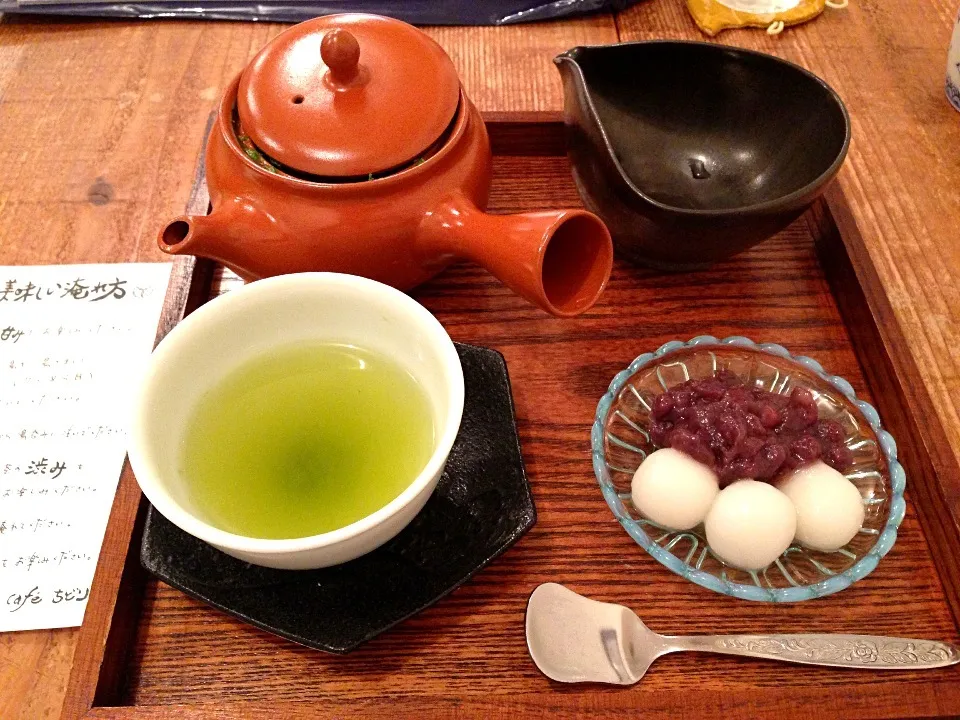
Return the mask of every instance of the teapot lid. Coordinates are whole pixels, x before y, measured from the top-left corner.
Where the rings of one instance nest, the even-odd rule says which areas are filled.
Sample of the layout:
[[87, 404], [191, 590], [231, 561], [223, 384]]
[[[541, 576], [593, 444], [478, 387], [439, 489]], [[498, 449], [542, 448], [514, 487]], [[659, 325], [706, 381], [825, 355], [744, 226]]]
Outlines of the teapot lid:
[[241, 76], [237, 104], [241, 125], [260, 150], [285, 165], [308, 174], [323, 176], [362, 176], [396, 167], [414, 159], [439, 139], [451, 122], [459, 104], [460, 82], [452, 61], [435, 41], [419, 30], [401, 21], [374, 15], [348, 13], [316, 18], [287, 29], [261, 50]]

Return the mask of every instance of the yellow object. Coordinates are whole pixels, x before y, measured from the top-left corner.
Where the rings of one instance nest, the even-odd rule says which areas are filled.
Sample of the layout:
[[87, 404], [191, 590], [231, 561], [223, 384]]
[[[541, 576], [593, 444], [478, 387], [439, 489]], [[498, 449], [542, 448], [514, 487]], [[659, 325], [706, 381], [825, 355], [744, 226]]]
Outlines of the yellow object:
[[713, 36], [725, 29], [741, 27], [754, 27], [765, 28], [771, 36], [780, 33], [784, 27], [799, 24], [813, 19], [823, 12], [827, 5], [833, 8], [846, 7], [846, 0], [754, 0], [687, 0], [688, 9], [699, 28], [708, 35]]

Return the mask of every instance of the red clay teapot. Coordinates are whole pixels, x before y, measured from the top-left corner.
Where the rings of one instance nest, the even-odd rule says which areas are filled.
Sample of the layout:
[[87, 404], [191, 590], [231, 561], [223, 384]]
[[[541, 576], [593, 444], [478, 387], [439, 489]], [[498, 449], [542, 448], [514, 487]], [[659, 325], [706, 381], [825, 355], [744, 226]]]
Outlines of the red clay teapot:
[[163, 252], [193, 254], [219, 260], [247, 280], [300, 271], [333, 271], [366, 276], [405, 290], [420, 284], [460, 257], [479, 263], [525, 299], [558, 316], [578, 315], [595, 302], [609, 278], [613, 255], [610, 233], [596, 216], [580, 209], [498, 215], [484, 213], [491, 181], [491, 150], [482, 117], [464, 93], [452, 62], [439, 45], [418, 29], [396, 20], [371, 15], [343, 14], [315, 18], [286, 30], [263, 49], [225, 91], [206, 149], [206, 172], [212, 207], [210, 215], [177, 217], [162, 229], [157, 240]]

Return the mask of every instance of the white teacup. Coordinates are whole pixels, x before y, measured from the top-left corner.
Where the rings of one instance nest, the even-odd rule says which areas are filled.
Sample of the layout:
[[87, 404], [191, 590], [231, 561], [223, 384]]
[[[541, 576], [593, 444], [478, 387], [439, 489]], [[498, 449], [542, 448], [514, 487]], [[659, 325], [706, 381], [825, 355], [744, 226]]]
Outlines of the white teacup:
[[[464, 381], [458, 354], [446, 331], [426, 309], [400, 291], [369, 279], [333, 273], [304, 273], [261, 280], [220, 297], [199, 308], [173, 329], [154, 351], [136, 398], [128, 456], [142, 491], [158, 511], [184, 531], [239, 559], [268, 567], [294, 569], [326, 567], [354, 559], [389, 541], [416, 516], [436, 487], [459, 428], [463, 409]], [[179, 468], [184, 430], [201, 395], [244, 362], [278, 347], [306, 340], [350, 344], [385, 355], [408, 370], [427, 393], [434, 416], [435, 437], [433, 453], [423, 470], [398, 497], [372, 514], [342, 528], [314, 536], [294, 539], [259, 539], [229, 533], [206, 522], [193, 504], [187, 481]]]

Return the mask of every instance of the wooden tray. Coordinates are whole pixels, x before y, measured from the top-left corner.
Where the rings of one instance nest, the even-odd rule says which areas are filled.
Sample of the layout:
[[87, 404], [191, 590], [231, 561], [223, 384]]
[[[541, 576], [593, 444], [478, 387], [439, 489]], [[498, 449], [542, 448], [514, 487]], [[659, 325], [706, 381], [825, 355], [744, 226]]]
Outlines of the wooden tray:
[[[455, 340], [496, 348], [506, 356], [511, 376], [523, 453], [539, 513], [539, 524], [517, 545], [451, 596], [347, 656], [331, 656], [294, 645], [236, 621], [144, 575], [137, 562], [144, 503], [128, 468], [121, 479], [68, 686], [63, 718], [234, 718], [563, 716], [589, 713], [612, 718], [672, 715], [701, 718], [809, 717], [854, 718], [953, 716], [960, 714], [960, 690], [955, 669], [888, 673], [834, 670], [692, 654], [660, 659], [637, 687], [560, 686], [540, 675], [525, 648], [523, 622], [526, 599], [537, 583], [557, 580], [593, 598], [630, 605], [655, 630], [668, 633], [757, 632], [862, 632], [957, 641], [960, 636], [960, 533], [946, 502], [960, 477], [845, 202], [836, 185], [809, 213], [773, 239], [706, 272], [664, 275], [617, 263], [607, 292], [593, 311], [575, 320], [556, 320], [527, 305], [474, 265], [457, 265], [414, 293], [438, 317]], [[898, 443], [908, 479], [907, 510], [896, 546], [869, 577], [835, 596], [791, 605], [764, 605], [720, 596], [681, 579], [647, 556], [617, 524], [602, 498], [590, 467], [589, 432], [597, 402], [614, 374], [639, 354], [672, 339], [740, 334], [815, 357], [877, 406]], [[562, 125], [553, 117], [488, 116], [495, 157], [491, 209], [498, 212], [580, 205], [563, 150]], [[180, 258], [175, 266], [159, 336], [170, 330], [185, 312], [235, 282], [208, 263]], [[204, 211], [207, 196], [197, 191], [191, 211]]]

